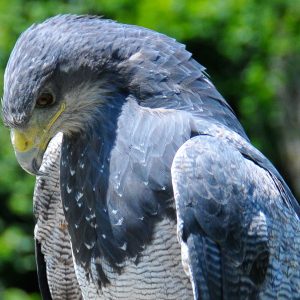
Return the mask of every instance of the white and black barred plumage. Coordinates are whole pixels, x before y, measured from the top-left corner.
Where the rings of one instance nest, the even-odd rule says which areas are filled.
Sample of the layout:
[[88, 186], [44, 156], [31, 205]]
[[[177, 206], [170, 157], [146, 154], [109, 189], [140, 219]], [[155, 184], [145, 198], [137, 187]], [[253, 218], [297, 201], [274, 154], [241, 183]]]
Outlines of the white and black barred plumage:
[[[47, 174], [46, 176], [38, 176], [36, 183], [34, 195], [34, 211], [36, 222], [34, 235], [36, 242], [36, 251], [37, 261], [41, 261], [38, 265], [39, 276], [48, 282], [48, 287], [53, 299], [59, 299], [78, 300], [82, 299], [80, 289], [76, 278], [73, 261], [70, 238], [68, 231], [66, 222], [63, 211], [60, 193], [59, 180], [59, 169], [60, 149], [62, 136], [60, 134], [52, 140], [47, 149], [41, 170]], [[46, 271], [46, 275], [42, 273]]]

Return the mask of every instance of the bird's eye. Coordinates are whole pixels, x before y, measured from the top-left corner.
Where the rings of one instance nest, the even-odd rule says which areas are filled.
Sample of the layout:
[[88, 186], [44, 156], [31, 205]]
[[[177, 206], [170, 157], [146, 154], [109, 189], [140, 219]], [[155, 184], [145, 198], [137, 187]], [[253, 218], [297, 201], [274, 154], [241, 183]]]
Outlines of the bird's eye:
[[41, 108], [47, 107], [53, 105], [55, 101], [53, 95], [49, 93], [42, 93], [38, 98], [36, 102], [36, 107]]

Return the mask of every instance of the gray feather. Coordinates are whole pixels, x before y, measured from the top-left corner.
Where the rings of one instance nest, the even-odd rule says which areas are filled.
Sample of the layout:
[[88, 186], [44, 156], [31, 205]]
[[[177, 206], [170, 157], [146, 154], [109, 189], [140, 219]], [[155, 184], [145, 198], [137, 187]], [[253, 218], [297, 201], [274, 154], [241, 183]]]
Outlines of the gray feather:
[[[177, 153], [173, 165], [172, 170], [176, 204], [178, 211], [178, 227], [181, 243], [187, 244], [191, 266], [191, 271], [190, 275], [195, 285], [195, 293], [199, 298], [216, 299], [216, 294], [225, 299], [249, 299], [271, 297], [277, 300], [286, 285], [290, 287], [289, 297], [283, 297], [280, 299], [299, 298], [298, 285], [300, 281], [299, 265], [300, 226], [298, 217], [291, 206], [286, 206], [285, 200], [282, 195], [269, 171], [264, 169], [250, 160], [245, 158], [234, 143], [228, 143], [225, 138], [215, 137], [211, 135], [201, 135], [186, 142]], [[205, 266], [209, 262], [216, 266], [210, 269]], [[207, 288], [202, 289], [202, 281]], [[214, 258], [217, 254], [220, 260]], [[222, 277], [220, 282], [220, 269]], [[280, 273], [280, 279], [276, 276]]]

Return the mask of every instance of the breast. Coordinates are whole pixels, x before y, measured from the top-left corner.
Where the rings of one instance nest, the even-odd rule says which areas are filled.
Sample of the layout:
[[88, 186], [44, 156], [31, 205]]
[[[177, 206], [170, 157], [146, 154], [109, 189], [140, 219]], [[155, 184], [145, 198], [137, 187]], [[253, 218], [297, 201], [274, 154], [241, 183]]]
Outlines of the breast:
[[34, 212], [36, 217], [35, 236], [36, 241], [40, 244], [43, 257], [46, 267], [47, 281], [53, 300], [59, 299], [78, 300], [82, 299], [80, 289], [75, 274], [70, 239], [62, 207], [59, 186], [59, 161], [60, 153], [61, 135], [57, 135], [51, 142], [45, 154], [41, 171], [46, 173], [49, 176], [38, 176], [35, 187], [34, 200]]
[[127, 260], [124, 264], [121, 274], [116, 273], [104, 259], [101, 262], [103, 269], [111, 283], [97, 290], [95, 283], [91, 282], [88, 283], [86, 278], [79, 275], [82, 271], [78, 265], [76, 272], [79, 276], [79, 283], [82, 287], [85, 299], [121, 299], [140, 300], [145, 299], [149, 300], [182, 299], [182, 300], [193, 299], [192, 287], [188, 277], [184, 272], [181, 260], [180, 246], [177, 239], [175, 221], [165, 218], [156, 224], [151, 244], [147, 245], [142, 253], [139, 257]]

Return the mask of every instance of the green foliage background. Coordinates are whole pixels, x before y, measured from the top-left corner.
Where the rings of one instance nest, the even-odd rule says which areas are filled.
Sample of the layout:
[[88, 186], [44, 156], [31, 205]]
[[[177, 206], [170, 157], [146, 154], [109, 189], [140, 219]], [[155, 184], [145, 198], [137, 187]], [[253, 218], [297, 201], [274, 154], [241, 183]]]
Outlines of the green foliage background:
[[[144, 26], [169, 35], [186, 44], [197, 60], [207, 67], [213, 81], [220, 91], [234, 108], [252, 140], [281, 170], [288, 179], [292, 177], [285, 165], [282, 142], [286, 130], [297, 131], [297, 113], [291, 115], [296, 120], [287, 125], [285, 105], [280, 99], [285, 97], [284, 91], [294, 89], [300, 63], [300, 1], [284, 0], [268, 0], [264, 1], [246, 0], [146, 0], [139, 1], [125, 0], [85, 0], [52, 1], [0, 0], [0, 89], [2, 94], [3, 72], [11, 50], [19, 34], [34, 22], [39, 22], [50, 16], [63, 13], [83, 13], [96, 14], [123, 22]], [[9, 132], [0, 124], [0, 299], [9, 300], [19, 300], [40, 299], [35, 272], [33, 237], [32, 195], [34, 178], [24, 173], [16, 163], [9, 139]], [[288, 95], [292, 101], [287, 105], [294, 106], [293, 94]], [[298, 184], [291, 179], [290, 184]]]

